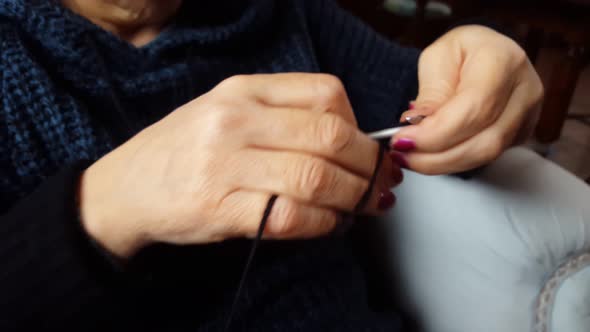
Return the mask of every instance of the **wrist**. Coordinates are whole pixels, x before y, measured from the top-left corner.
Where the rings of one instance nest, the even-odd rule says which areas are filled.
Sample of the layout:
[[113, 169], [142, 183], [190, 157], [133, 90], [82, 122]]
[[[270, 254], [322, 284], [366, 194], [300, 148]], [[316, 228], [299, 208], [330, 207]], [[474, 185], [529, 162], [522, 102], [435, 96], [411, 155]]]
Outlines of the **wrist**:
[[[141, 236], [130, 227], [126, 227], [130, 219], [121, 216], [122, 212], [118, 207], [108, 203], [104, 197], [112, 197], [112, 193], [109, 194], [104, 181], [95, 171], [93, 165], [82, 173], [79, 180], [78, 195], [78, 201], [79, 221], [83, 229], [94, 242], [119, 258], [127, 259], [131, 257], [143, 247], [145, 246]], [[107, 193], [107, 195], [103, 195], [99, 193]]]

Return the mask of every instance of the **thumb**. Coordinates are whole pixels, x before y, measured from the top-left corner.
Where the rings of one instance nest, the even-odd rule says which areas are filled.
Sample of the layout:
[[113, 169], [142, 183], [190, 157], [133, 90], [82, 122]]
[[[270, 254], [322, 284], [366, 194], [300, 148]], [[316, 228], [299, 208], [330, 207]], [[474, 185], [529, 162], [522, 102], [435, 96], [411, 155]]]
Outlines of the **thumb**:
[[444, 40], [439, 40], [424, 50], [420, 56], [418, 70], [419, 88], [418, 95], [414, 104], [414, 109], [422, 115], [428, 115], [438, 109], [454, 96], [459, 80], [462, 57], [460, 48], [454, 46], [452, 42]]

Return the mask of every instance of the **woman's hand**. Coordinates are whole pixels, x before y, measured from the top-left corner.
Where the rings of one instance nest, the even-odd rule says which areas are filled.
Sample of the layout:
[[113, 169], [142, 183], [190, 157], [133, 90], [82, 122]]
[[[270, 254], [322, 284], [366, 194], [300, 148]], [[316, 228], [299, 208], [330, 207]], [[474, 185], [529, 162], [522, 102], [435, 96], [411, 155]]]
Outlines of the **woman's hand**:
[[465, 171], [493, 161], [507, 148], [514, 144], [523, 142], [533, 129], [543, 92], [541, 81], [523, 50], [512, 40], [488, 28], [480, 26], [464, 26], [452, 30], [426, 49], [421, 56], [419, 64], [419, 94], [411, 110], [403, 114], [402, 119], [407, 116], [424, 115], [429, 116], [418, 125], [405, 128], [397, 134], [392, 143], [394, 150], [393, 156], [411, 169], [424, 174], [439, 174]]
[[[126, 258], [149, 243], [199, 244], [239, 237], [252, 237], [256, 234], [263, 211], [272, 193], [279, 195], [268, 221], [265, 236], [278, 239], [315, 237], [328, 233], [337, 225], [341, 211], [352, 211], [367, 189], [377, 161], [378, 144], [358, 130], [345, 90], [338, 79], [325, 75], [301, 74], [235, 76], [223, 82], [210, 92], [185, 105], [139, 134], [91, 166], [82, 177], [80, 193], [82, 221], [87, 232], [115, 254]], [[394, 198], [389, 189], [401, 181], [401, 170], [387, 157], [383, 162], [379, 175], [364, 213], [377, 214], [393, 205]]]

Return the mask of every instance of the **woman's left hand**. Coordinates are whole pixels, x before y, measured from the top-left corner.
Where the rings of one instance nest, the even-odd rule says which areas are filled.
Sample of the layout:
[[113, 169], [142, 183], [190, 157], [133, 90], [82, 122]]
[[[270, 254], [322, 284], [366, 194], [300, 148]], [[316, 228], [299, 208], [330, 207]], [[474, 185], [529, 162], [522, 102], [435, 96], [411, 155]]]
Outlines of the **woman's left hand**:
[[423, 51], [419, 63], [419, 94], [411, 109], [401, 116], [428, 115], [419, 125], [406, 127], [395, 136], [392, 144], [394, 153], [401, 164], [415, 171], [426, 174], [439, 174], [459, 172], [475, 168], [490, 162], [497, 158], [505, 149], [526, 139], [534, 127], [543, 93], [542, 83], [522, 48], [511, 39], [486, 27], [471, 25], [453, 29]]

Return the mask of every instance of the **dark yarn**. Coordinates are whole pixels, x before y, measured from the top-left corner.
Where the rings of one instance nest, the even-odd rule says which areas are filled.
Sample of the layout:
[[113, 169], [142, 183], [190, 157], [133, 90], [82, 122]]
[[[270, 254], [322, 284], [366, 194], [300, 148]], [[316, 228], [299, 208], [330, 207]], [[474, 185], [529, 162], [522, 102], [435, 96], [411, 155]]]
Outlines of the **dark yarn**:
[[376, 164], [369, 182], [368, 188], [355, 207], [355, 212], [361, 212], [365, 207], [370, 197], [374, 187], [375, 182], [383, 160], [385, 153], [385, 146], [380, 143], [379, 148], [377, 153], [377, 157]]
[[[233, 302], [228, 316], [226, 320], [225, 327], [223, 331], [226, 332], [230, 330], [231, 325], [234, 314], [249, 272], [264, 231], [269, 217], [275, 202], [278, 197], [277, 195], [272, 195], [267, 204], [259, 225], [259, 227], [240, 279], [239, 285], [235, 294]], [[380, 144], [376, 163], [373, 173], [369, 182], [369, 185], [366, 191], [360, 199], [355, 208], [355, 212], [360, 212], [365, 208], [367, 203], [371, 196], [378, 173], [381, 167], [386, 148]]]
[[234, 314], [237, 308], [243, 288], [246, 282], [247, 277], [254, 259], [255, 254], [259, 244], [261, 240], [269, 217], [275, 202], [278, 197], [277, 195], [272, 195], [267, 203], [266, 207], [262, 216], [256, 236], [254, 240], [243, 271], [241, 275], [239, 284], [237, 289], [234, 295], [234, 298], [228, 315], [225, 322], [224, 332], [230, 331], [231, 326], [233, 319]]

